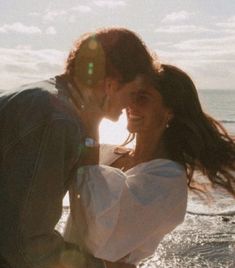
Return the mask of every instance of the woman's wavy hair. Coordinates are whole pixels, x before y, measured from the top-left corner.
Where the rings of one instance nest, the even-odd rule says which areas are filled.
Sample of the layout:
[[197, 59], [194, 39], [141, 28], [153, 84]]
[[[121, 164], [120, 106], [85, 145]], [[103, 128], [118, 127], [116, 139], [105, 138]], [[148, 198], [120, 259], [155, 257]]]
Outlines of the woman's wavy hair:
[[83, 84], [94, 85], [100, 80], [107, 76], [119, 79], [121, 82], [126, 83], [132, 81], [139, 74], [146, 74], [150, 71], [151, 73], [153, 69], [153, 59], [150, 53], [140, 37], [135, 33], [124, 28], [104, 28], [85, 34], [78, 39], [68, 56], [65, 68], [65, 74], [70, 77], [76, 76]]
[[168, 152], [171, 159], [178, 162], [184, 166], [187, 172], [188, 184], [190, 188], [194, 188], [193, 175], [195, 171], [200, 171], [211, 181], [212, 185], [219, 185], [226, 189], [235, 196], [235, 173], [231, 173], [235, 171], [235, 141], [227, 132], [221, 124], [202, 110], [197, 91], [193, 82], [189, 76], [185, 72], [174, 66], [170, 65], [162, 64], [161, 68], [154, 77], [154, 86], [161, 95], [166, 106], [173, 110], [174, 116], [170, 123], [170, 127], [166, 129], [163, 138]]

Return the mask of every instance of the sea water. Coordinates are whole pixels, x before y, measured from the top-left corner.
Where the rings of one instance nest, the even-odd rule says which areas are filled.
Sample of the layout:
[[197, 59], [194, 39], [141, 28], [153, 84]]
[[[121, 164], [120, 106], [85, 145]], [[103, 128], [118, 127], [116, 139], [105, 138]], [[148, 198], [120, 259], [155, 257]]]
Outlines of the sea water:
[[223, 125], [231, 134], [235, 134], [235, 87], [234, 90], [200, 90], [199, 93], [199, 97], [204, 111], [205, 111], [211, 115], [223, 124]]
[[[235, 200], [223, 190], [218, 188], [211, 191], [211, 200], [206, 200], [195, 194], [190, 192], [186, 216], [184, 222], [180, 225], [172, 232], [166, 236], [160, 244], [155, 254], [139, 265], [142, 268], [204, 268], [235, 268]], [[211, 115], [218, 119], [231, 134], [235, 135], [235, 90], [204, 90], [199, 92], [199, 96], [204, 110]], [[68, 214], [68, 209], [65, 208], [63, 216], [58, 226], [58, 230], [62, 230]], [[199, 173], [197, 176], [201, 176]]]

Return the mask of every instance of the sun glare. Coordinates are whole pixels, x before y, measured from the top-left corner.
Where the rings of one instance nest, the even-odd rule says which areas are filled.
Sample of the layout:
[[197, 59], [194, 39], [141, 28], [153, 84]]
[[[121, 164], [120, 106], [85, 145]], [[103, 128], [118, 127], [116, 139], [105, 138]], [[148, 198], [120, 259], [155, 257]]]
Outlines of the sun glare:
[[105, 119], [102, 120], [99, 130], [100, 130], [100, 143], [103, 144], [121, 144], [125, 141], [128, 136], [128, 132], [126, 128], [127, 123], [126, 116], [123, 112], [118, 122], [113, 122], [109, 120]]

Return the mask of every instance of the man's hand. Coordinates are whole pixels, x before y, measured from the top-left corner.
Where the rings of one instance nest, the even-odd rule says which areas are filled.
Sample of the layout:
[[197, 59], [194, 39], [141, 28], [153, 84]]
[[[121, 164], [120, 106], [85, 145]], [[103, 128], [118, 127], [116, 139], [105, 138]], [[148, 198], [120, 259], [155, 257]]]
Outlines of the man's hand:
[[93, 95], [92, 89], [87, 88], [83, 88], [83, 90], [82, 91], [74, 85], [73, 86], [70, 82], [69, 86], [69, 90], [71, 103], [73, 106], [78, 115], [85, 127], [88, 136], [98, 141], [99, 136], [98, 134], [98, 130], [99, 124], [104, 115], [103, 116], [103, 111], [95, 95], [94, 93]]

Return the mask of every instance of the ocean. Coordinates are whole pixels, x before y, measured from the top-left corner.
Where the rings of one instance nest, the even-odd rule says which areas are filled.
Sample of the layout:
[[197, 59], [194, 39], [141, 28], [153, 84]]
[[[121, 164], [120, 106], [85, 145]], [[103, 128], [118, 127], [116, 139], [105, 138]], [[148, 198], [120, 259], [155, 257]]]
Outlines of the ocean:
[[[172, 232], [166, 236], [160, 244], [155, 254], [141, 263], [138, 267], [145, 268], [235, 268], [235, 200], [224, 191], [220, 189], [214, 189], [211, 193], [212, 200], [209, 202], [200, 198], [199, 196], [193, 193], [189, 193], [189, 198], [186, 216], [184, 222], [180, 225]], [[200, 90], [199, 95], [204, 110], [211, 115], [220, 121], [230, 134], [235, 135], [235, 90]], [[57, 227], [60, 232], [63, 229], [69, 209], [64, 207], [64, 213]], [[199, 173], [197, 176], [201, 176]]]
[[198, 92], [201, 103], [204, 110], [211, 115], [221, 122], [226, 129], [232, 134], [235, 134], [235, 89], [233, 90], [201, 90]]

